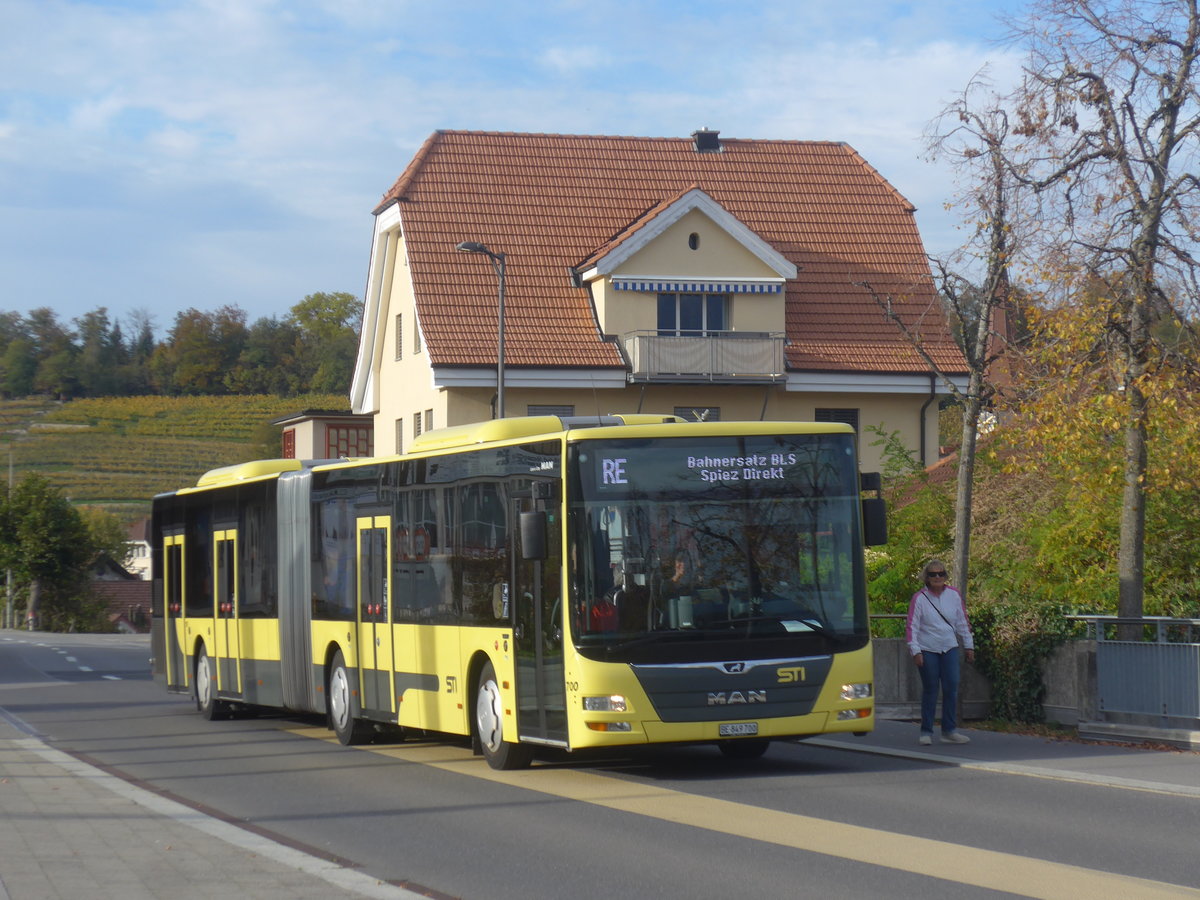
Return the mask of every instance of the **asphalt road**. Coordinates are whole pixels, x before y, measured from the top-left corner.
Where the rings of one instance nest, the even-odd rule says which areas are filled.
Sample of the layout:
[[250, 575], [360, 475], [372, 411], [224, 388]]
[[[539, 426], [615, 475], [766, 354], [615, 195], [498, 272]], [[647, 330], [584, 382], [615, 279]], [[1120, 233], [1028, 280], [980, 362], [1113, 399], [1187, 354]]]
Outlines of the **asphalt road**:
[[20, 634], [0, 633], [0, 712], [55, 747], [287, 844], [350, 862], [380, 879], [417, 886], [437, 895], [470, 898], [574, 898], [843, 897], [1146, 896], [1164, 883], [1200, 891], [1200, 866], [1195, 863], [1200, 797], [944, 765], [926, 759], [848, 750], [822, 743], [776, 744], [757, 762], [733, 762], [708, 747], [662, 749], [605, 757], [546, 759], [525, 772], [496, 773], [459, 742], [413, 741], [344, 749], [317, 720], [275, 714], [205, 723], [187, 698], [167, 694], [149, 678], [146, 637]]

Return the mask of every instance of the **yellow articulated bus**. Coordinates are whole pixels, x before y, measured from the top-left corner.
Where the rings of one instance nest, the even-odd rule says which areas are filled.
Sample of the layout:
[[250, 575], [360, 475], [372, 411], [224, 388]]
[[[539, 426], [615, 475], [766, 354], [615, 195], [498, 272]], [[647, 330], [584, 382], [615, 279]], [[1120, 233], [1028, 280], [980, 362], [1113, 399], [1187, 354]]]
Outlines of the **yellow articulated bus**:
[[712, 742], [732, 758], [758, 757], [770, 742], [833, 732], [865, 733], [873, 727], [873, 680], [863, 562], [863, 544], [884, 541], [882, 499], [865, 497], [856, 459], [854, 432], [846, 425], [820, 423], [686, 422], [667, 415], [512, 418], [428, 432], [396, 457], [329, 461], [270, 460], [213, 470], [194, 486], [153, 498], [154, 674], [173, 692], [190, 693], [207, 719], [242, 706], [322, 713], [344, 745], [396, 730], [466, 736], [494, 768], [526, 767], [539, 747], [575, 750], [656, 743]]

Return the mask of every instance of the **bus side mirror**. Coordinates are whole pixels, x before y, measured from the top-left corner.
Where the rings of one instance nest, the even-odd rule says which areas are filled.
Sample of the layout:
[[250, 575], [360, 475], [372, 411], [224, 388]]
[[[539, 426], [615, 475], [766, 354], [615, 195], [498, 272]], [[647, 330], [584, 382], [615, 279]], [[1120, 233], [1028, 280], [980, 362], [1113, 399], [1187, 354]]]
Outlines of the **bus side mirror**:
[[544, 560], [547, 556], [547, 525], [545, 513], [541, 511], [524, 511], [519, 514], [519, 521], [521, 541], [521, 555], [524, 560]]
[[861, 499], [864, 542], [865, 546], [876, 546], [886, 544], [888, 540], [886, 513], [886, 503], [882, 497], [882, 479], [879, 472], [862, 472], [860, 476], [860, 492], [875, 491], [876, 497]]
[[886, 512], [886, 501], [881, 498], [865, 498], [861, 500], [863, 525], [864, 545], [869, 546], [876, 546], [886, 544], [888, 539]]

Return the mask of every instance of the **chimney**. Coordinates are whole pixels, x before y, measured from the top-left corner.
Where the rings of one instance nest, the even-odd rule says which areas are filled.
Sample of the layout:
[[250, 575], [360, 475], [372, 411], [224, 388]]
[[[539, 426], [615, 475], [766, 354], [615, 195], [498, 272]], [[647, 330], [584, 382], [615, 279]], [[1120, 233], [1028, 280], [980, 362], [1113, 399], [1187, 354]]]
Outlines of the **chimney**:
[[703, 153], [714, 153], [721, 152], [721, 144], [719, 138], [719, 131], [709, 129], [705, 127], [699, 130], [695, 131], [690, 135], [693, 139], [695, 152]]

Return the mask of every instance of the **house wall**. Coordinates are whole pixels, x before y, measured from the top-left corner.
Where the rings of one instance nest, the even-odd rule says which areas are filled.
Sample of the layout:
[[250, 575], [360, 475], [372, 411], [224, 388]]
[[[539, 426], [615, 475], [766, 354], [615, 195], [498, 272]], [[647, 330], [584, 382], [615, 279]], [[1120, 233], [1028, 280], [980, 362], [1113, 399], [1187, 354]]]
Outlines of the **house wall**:
[[[896, 431], [904, 445], [915, 453], [921, 447], [921, 407], [930, 398], [927, 392], [895, 393], [788, 391], [781, 385], [648, 384], [616, 389], [517, 387], [518, 374], [510, 370], [505, 386], [507, 416], [525, 415], [529, 405], [573, 405], [578, 415], [643, 411], [670, 414], [677, 408], [720, 407], [723, 420], [813, 420], [816, 408], [858, 409], [860, 426], [859, 452], [863, 470], [880, 470], [883, 459], [868, 426], [880, 426], [888, 433]], [[434, 428], [484, 421], [492, 416], [494, 370], [476, 372], [490, 383], [477, 387], [437, 389], [423, 344], [419, 351], [412, 340], [418, 326], [403, 239], [397, 240], [394, 252], [379, 262], [382, 337], [374, 348], [378, 377], [375, 419], [375, 454], [388, 455], [409, 448], [414, 437], [414, 421], [419, 413], [426, 431], [425, 412], [431, 410]], [[616, 274], [687, 277], [776, 278], [775, 272], [699, 211], [692, 211], [622, 265]], [[617, 334], [658, 327], [655, 294], [612, 290], [605, 278], [591, 285], [604, 332]], [[736, 294], [731, 296], [731, 323], [737, 331], [784, 331], [784, 296], [780, 294]], [[936, 404], [930, 404], [924, 419], [926, 465], [937, 461]], [[402, 354], [396, 359], [396, 314], [402, 315]], [[699, 250], [691, 251], [687, 238], [693, 231], [701, 236]], [[401, 420], [402, 440], [398, 448], [396, 420]]]
[[[414, 424], [419, 414], [422, 418], [422, 433], [426, 428], [424, 422], [427, 411], [431, 411], [434, 428], [478, 419], [449, 420], [446, 393], [435, 388], [423, 339], [417, 344], [419, 331], [405, 246], [402, 237], [398, 242], [393, 265], [384, 283], [383, 291], [387, 302], [381, 305], [386, 311], [379, 353], [378, 409], [375, 414], [375, 455], [389, 455], [407, 449], [415, 435]], [[401, 445], [397, 446], [397, 420], [403, 435]], [[398, 346], [397, 336], [397, 314], [402, 318]]]
[[[766, 398], [765, 419], [773, 421], [812, 421], [818, 408], [859, 410], [860, 434], [858, 444], [861, 468], [865, 471], [881, 471], [883, 460], [880, 447], [871, 446], [878, 436], [866, 429], [873, 426], [897, 432], [902, 442], [914, 451], [919, 447], [921, 408], [928, 397], [902, 394], [888, 395], [833, 393], [824, 394], [787, 392], [777, 386], [738, 387], [705, 385], [660, 385], [632, 386], [622, 390], [599, 390], [548, 388], [515, 388], [506, 382], [506, 412], [508, 416], [526, 415], [529, 405], [573, 405], [576, 415], [598, 415], [633, 412], [672, 414], [677, 407], [694, 408], [719, 407], [722, 421], [743, 420], [757, 421], [764, 416], [763, 405]], [[449, 405], [446, 418], [438, 427], [490, 419], [494, 387], [457, 389], [445, 392]], [[936, 427], [936, 405], [932, 405], [924, 420]], [[928, 463], [936, 462], [936, 442], [926, 444], [934, 455]]]
[[[632, 255], [612, 274], [712, 278], [780, 278], [777, 273], [725, 230], [699, 210], [691, 210], [644, 247]], [[693, 232], [699, 236], [699, 245], [695, 251], [690, 248], [688, 239]]]

